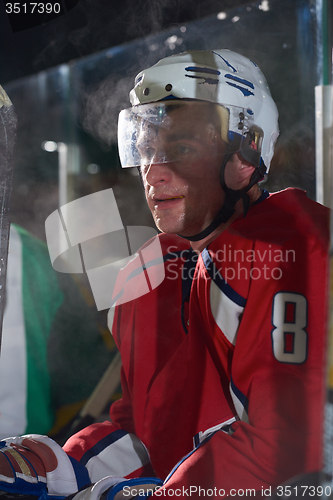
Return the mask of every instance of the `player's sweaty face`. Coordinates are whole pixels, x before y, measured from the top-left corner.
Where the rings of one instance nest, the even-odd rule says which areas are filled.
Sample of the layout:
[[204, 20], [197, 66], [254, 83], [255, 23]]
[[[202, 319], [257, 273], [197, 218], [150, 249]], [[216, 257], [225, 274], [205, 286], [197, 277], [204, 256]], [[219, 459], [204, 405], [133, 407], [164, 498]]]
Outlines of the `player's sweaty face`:
[[137, 147], [141, 156], [141, 170], [147, 201], [157, 226], [162, 232], [181, 234], [185, 236], [190, 236], [199, 232], [209, 225], [223, 204], [224, 194], [220, 184], [220, 171], [226, 146], [220, 135], [218, 117], [211, 112], [211, 107], [204, 103], [197, 103], [193, 102], [173, 109], [166, 117], [167, 127], [155, 127], [150, 125], [142, 128], [138, 138]]

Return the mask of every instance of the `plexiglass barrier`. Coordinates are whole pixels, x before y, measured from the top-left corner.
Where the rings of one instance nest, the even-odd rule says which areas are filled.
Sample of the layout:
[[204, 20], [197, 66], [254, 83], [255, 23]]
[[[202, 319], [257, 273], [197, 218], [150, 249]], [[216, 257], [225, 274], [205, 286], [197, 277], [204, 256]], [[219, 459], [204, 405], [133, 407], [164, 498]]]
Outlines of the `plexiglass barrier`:
[[[106, 214], [108, 203], [102, 208], [105, 228], [96, 237], [118, 232], [123, 239], [112, 261], [128, 260], [142, 243], [135, 228], [142, 228], [141, 233], [149, 237], [154, 234], [155, 227], [145, 201], [140, 179], [135, 169], [121, 169], [117, 149], [117, 122], [119, 111], [130, 106], [128, 96], [138, 72], [166, 56], [189, 50], [229, 48], [248, 57], [257, 63], [265, 75], [280, 113], [280, 134], [269, 174], [263, 186], [271, 192], [290, 186], [305, 189], [311, 199], [316, 197], [314, 88], [320, 81], [321, 39], [315, 0], [263, 0], [186, 24], [182, 24], [158, 33], [4, 85], [15, 107], [18, 118], [18, 126], [12, 206], [12, 222], [18, 225], [15, 231], [17, 264], [11, 266], [20, 273], [12, 276], [24, 289], [26, 299], [32, 297], [31, 304], [20, 301], [19, 335], [15, 345], [21, 342], [23, 363], [20, 398], [28, 401], [18, 428], [11, 415], [0, 415], [0, 434], [13, 435], [25, 432], [49, 432], [56, 419], [56, 409], [79, 403], [87, 397], [114, 355], [114, 343], [106, 330], [105, 317], [96, 311], [110, 305], [94, 297], [94, 286], [98, 297], [114, 292], [98, 288], [103, 276], [98, 275], [94, 246], [87, 248], [89, 259], [79, 245], [87, 239], [83, 222], [81, 235], [73, 242], [66, 214], [71, 214], [80, 199], [111, 190], [115, 208]], [[32, 236], [45, 240], [45, 223], [46, 219], [54, 246], [53, 263], [61, 254], [74, 255], [69, 272], [55, 273], [45, 249]], [[28, 316], [41, 325], [40, 312], [46, 307], [48, 303], [46, 333], [40, 329], [41, 341], [36, 339], [38, 328], [30, 327], [34, 334], [32, 339], [24, 320]], [[45, 401], [42, 411], [27, 394], [32, 394], [42, 376], [47, 381], [45, 389], [38, 389], [39, 400]], [[5, 329], [16, 327], [7, 324], [4, 331], [3, 357], [16, 352]], [[36, 365], [35, 345], [37, 341], [42, 362], [38, 369], [25, 370]], [[6, 389], [1, 380], [8, 380], [8, 368], [1, 367], [7, 375], [0, 377], [0, 400]], [[33, 273], [35, 259], [37, 270], [44, 261], [47, 271]], [[90, 217], [96, 217], [97, 226], [102, 220], [93, 210], [87, 209]], [[160, 277], [155, 276], [148, 287], [158, 286]], [[28, 344], [28, 356], [23, 355]]]
[[160, 58], [190, 49], [228, 48], [239, 52], [255, 61], [266, 76], [279, 110], [281, 133], [266, 189], [275, 190], [291, 185], [306, 189], [310, 197], [315, 198], [314, 100], [314, 88], [318, 81], [317, 28], [315, 1], [264, 0], [187, 24], [101, 52], [5, 85], [7, 91], [17, 110], [19, 125], [12, 212], [13, 219], [40, 237], [45, 238], [44, 223], [46, 218], [59, 204], [99, 190], [112, 187], [115, 192], [121, 214], [125, 218], [124, 223], [151, 223], [135, 172], [121, 172], [116, 143], [117, 118], [120, 110], [129, 106], [128, 94], [139, 71], [157, 62]]

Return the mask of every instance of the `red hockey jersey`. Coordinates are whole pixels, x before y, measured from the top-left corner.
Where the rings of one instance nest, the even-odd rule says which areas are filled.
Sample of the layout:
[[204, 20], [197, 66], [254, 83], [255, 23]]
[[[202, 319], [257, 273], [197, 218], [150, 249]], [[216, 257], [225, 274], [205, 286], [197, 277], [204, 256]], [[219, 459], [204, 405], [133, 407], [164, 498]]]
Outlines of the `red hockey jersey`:
[[[65, 444], [65, 451], [87, 466], [93, 482], [106, 475], [132, 476], [155, 474], [165, 480], [163, 488], [185, 498], [190, 492], [193, 499], [205, 493], [219, 497], [250, 488], [259, 491], [270, 486], [275, 486], [298, 474], [321, 469], [328, 275], [328, 210], [309, 200], [301, 190], [290, 189], [269, 196], [265, 191], [244, 219], [240, 217], [198, 256], [190, 248], [186, 240], [162, 233], [159, 237], [163, 252], [165, 278], [162, 283], [145, 295], [116, 307], [112, 328], [123, 362], [122, 376], [123, 398], [111, 406], [111, 421], [90, 426], [74, 436]], [[161, 263], [153, 258], [143, 266], [139, 255], [122, 273], [119, 297], [134, 288], [140, 273], [152, 274]]]

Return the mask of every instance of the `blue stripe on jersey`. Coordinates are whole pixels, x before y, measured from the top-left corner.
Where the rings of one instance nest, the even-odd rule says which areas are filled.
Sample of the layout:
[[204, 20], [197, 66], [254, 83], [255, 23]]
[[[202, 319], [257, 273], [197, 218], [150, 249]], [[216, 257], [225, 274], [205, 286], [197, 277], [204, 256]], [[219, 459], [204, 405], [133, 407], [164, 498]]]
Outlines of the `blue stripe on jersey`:
[[233, 381], [232, 376], [230, 382], [231, 388], [232, 390], [238, 399], [240, 401], [246, 412], [247, 414], [248, 412], [248, 406], [249, 402], [247, 398], [236, 386]]
[[226, 296], [235, 303], [241, 307], [245, 307], [246, 303], [246, 299], [239, 294], [227, 283], [226, 283], [224, 279], [220, 274], [211, 258], [211, 257], [206, 247], [201, 253], [203, 261], [208, 273], [213, 281]]
[[265, 200], [265, 199], [269, 197], [269, 192], [266, 190], [262, 190], [262, 192], [259, 198], [254, 202], [252, 206], [256, 205], [256, 204], [260, 203]]
[[75, 459], [68, 455], [68, 457], [70, 460], [73, 467], [76, 478], [78, 489], [79, 490], [83, 488], [84, 487], [88, 487], [91, 483], [87, 469]]
[[179, 461], [174, 467], [168, 475], [164, 481], [163, 485], [165, 485], [167, 482], [179, 467], [182, 463], [194, 453], [196, 452], [198, 448], [199, 448], [204, 444], [208, 442], [213, 436], [216, 432], [219, 432], [219, 429], [211, 434], [200, 443], [192, 450]]
[[129, 433], [122, 430], [117, 430], [106, 436], [99, 441], [83, 455], [79, 462], [83, 465], [86, 465], [89, 460], [93, 457], [96, 456], [109, 446], [123, 437]]
[[[145, 264], [140, 266], [129, 274], [125, 282], [126, 283], [143, 272], [147, 269], [155, 266], [162, 263], [160, 258], [156, 258], [148, 262], [145, 262]], [[169, 253], [163, 256], [163, 261], [165, 262], [171, 259], [174, 259], [176, 254], [178, 257], [185, 251], [183, 250], [175, 252]], [[124, 292], [124, 287], [114, 298], [111, 303], [111, 306], [122, 296]]]
[[182, 279], [182, 295], [181, 314], [181, 318], [183, 329], [187, 335], [188, 331], [184, 312], [185, 302], [189, 302], [190, 293], [193, 281], [194, 273], [198, 257], [198, 253], [197, 255], [191, 248], [183, 252], [186, 252], [186, 259], [183, 266]]
[[182, 251], [178, 251], [170, 253], [169, 253], [163, 256], [163, 261], [165, 262], [173, 258], [174, 258], [175, 254], [179, 257], [179, 256], [183, 254], [183, 252], [188, 251], [186, 250], [180, 250]]

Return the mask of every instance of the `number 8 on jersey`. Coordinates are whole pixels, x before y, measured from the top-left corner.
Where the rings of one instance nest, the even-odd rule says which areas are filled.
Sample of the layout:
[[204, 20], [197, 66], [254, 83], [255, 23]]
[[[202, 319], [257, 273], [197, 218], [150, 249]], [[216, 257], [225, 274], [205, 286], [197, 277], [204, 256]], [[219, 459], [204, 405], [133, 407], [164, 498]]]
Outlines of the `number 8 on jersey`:
[[301, 364], [305, 362], [307, 358], [307, 353], [308, 335], [306, 331], [307, 323], [307, 301], [304, 295], [290, 292], [278, 292], [274, 297], [272, 311], [272, 323], [274, 327], [272, 331], [272, 340], [273, 354], [278, 361], [284, 363]]

